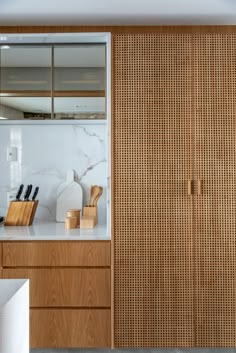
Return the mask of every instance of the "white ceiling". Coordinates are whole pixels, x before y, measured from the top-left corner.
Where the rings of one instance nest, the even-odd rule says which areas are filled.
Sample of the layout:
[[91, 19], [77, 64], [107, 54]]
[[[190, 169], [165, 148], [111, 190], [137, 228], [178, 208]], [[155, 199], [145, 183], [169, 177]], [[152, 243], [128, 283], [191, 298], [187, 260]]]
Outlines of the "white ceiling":
[[26, 0], [0, 0], [0, 21], [1, 25], [64, 25], [68, 24], [73, 25], [129, 25], [176, 24], [236, 24], [236, 0], [144, 0], [140, 1], [136, 0], [121, 0], [117, 1], [111, 0], [88, 0], [84, 1], [74, 0], [42, 0], [38, 1]]

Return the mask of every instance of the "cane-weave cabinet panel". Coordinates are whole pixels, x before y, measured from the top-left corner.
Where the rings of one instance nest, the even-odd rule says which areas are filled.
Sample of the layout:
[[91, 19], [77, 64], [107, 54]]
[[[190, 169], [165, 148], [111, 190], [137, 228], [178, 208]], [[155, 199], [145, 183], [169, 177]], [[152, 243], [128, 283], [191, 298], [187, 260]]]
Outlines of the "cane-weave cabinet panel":
[[192, 177], [191, 142], [191, 99], [192, 95], [191, 76], [191, 35], [140, 34], [113, 35], [113, 117], [112, 121], [113, 151], [113, 165], [112, 169], [113, 179], [114, 279], [114, 347], [193, 346], [193, 318], [192, 245], [191, 223], [192, 211], [192, 196], [188, 194], [188, 182]]
[[236, 198], [235, 187], [235, 137], [236, 57], [236, 34], [202, 34], [193, 36], [194, 78], [195, 104], [195, 175], [196, 181], [199, 185], [199, 189], [194, 197], [194, 219], [195, 268], [196, 274], [195, 293], [196, 347], [235, 347], [236, 343], [235, 336], [235, 274], [236, 270], [235, 259], [235, 202]]

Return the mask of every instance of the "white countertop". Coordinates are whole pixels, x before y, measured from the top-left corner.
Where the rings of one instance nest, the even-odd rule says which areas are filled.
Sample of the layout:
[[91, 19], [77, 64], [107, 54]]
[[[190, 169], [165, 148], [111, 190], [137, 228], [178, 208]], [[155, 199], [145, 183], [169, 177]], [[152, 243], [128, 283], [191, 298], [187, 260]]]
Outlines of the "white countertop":
[[0, 241], [13, 240], [11, 241], [22, 240], [61, 240], [110, 240], [110, 236], [107, 235], [107, 225], [99, 225], [99, 224], [92, 229], [79, 229], [79, 228], [68, 230], [65, 229], [64, 223], [52, 222], [37, 222], [35, 221], [32, 226], [8, 226], [0, 225]]

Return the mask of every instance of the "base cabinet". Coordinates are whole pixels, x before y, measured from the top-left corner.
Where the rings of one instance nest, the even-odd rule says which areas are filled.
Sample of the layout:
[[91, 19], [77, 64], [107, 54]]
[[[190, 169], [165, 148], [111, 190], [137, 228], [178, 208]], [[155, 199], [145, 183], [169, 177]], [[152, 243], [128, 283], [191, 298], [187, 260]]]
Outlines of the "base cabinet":
[[75, 242], [47, 241], [16, 242], [10, 241], [1, 243], [2, 254], [0, 264], [2, 278], [30, 278], [30, 348], [111, 348], [111, 304], [110, 241], [80, 241]]
[[110, 307], [110, 269], [100, 268], [44, 268], [34, 269], [3, 269], [3, 278], [30, 278], [30, 303], [31, 307], [87, 307]]
[[82, 347], [95, 348], [110, 347], [111, 336], [110, 331], [110, 309], [70, 309], [66, 310], [56, 309], [31, 309], [30, 316], [30, 322], [31, 326], [30, 335], [30, 344], [31, 348], [43, 347], [52, 348], [61, 348], [72, 347], [70, 348]]

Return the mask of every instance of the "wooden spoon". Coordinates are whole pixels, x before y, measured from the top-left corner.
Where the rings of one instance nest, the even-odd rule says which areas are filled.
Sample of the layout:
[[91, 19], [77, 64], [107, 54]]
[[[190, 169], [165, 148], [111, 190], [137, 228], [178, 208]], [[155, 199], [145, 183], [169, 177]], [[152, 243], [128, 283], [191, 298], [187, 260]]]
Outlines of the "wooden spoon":
[[90, 191], [89, 205], [90, 206], [92, 206], [93, 198], [92, 200], [93, 194], [93, 186], [91, 186]]
[[96, 206], [97, 204], [97, 202], [99, 198], [102, 194], [103, 188], [99, 186], [95, 185], [94, 184], [91, 188], [90, 192], [90, 196], [89, 205], [92, 206]]
[[98, 188], [100, 189], [98, 194], [97, 195], [94, 199], [93, 204], [95, 206], [97, 206], [98, 200], [101, 196], [103, 192], [103, 188], [101, 187]]

